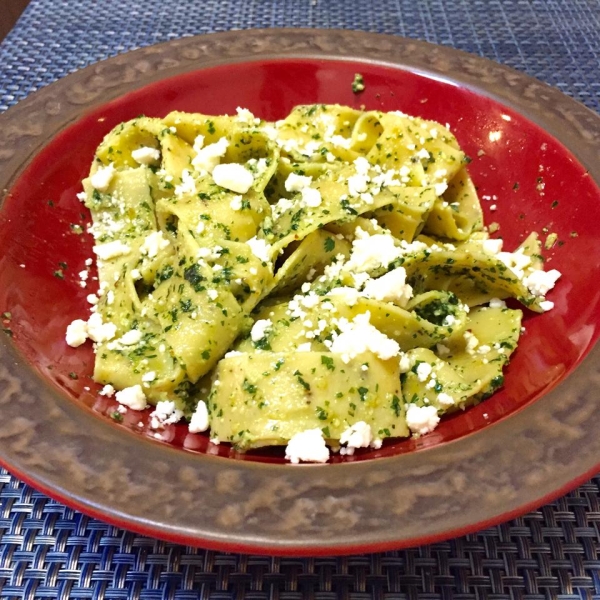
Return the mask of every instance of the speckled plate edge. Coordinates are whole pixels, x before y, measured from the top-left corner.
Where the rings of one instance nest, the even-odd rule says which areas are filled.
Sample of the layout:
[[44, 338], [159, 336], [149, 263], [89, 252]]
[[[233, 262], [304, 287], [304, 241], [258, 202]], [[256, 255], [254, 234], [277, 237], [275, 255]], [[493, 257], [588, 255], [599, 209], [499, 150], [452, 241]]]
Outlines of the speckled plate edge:
[[[596, 346], [572, 376], [537, 402], [478, 433], [444, 445], [392, 458], [337, 465], [269, 465], [185, 453], [113, 427], [58, 393], [35, 373], [7, 339], [0, 340], [0, 463], [22, 479], [60, 501], [116, 525], [169, 540], [223, 550], [276, 554], [317, 555], [377, 551], [421, 544], [473, 531], [516, 516], [567, 492], [600, 470], [600, 415], [594, 403], [600, 386], [600, 346]], [[87, 67], [35, 93], [0, 116], [0, 189], [4, 193], [33, 156], [59, 131], [90, 110], [128, 92], [167, 77], [220, 64], [274, 58], [326, 58], [375, 62], [436, 76], [470, 88], [514, 108], [562, 142], [588, 170], [596, 182], [600, 182], [600, 116], [547, 85], [494, 62], [445, 47], [392, 36], [347, 31], [274, 29], [229, 32], [176, 40], [130, 52]]]

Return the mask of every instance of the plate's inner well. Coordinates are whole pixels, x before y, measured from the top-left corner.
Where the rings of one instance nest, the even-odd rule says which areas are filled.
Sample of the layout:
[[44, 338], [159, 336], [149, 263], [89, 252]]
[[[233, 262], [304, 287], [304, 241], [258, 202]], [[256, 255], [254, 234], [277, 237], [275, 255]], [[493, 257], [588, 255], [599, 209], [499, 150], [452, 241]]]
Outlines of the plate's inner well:
[[[387, 442], [381, 449], [360, 451], [351, 457], [334, 456], [333, 462], [394, 455], [453, 440], [495, 422], [540, 397], [569, 374], [597, 340], [600, 329], [600, 263], [590, 258], [600, 254], [597, 223], [600, 219], [600, 191], [573, 156], [553, 138], [525, 118], [489, 98], [446, 81], [385, 66], [361, 64], [366, 89], [358, 95], [351, 90], [357, 63], [315, 60], [288, 60], [234, 64], [182, 75], [154, 84], [93, 111], [51, 141], [29, 166], [6, 198], [0, 217], [0, 310], [3, 328], [39, 374], [76, 401], [109, 419], [116, 402], [98, 395], [100, 387], [91, 380], [94, 359], [91, 344], [74, 350], [65, 344], [65, 329], [74, 318], [85, 318], [90, 309], [85, 297], [96, 289], [92, 280], [82, 289], [78, 275], [92, 253], [92, 237], [85, 232], [91, 216], [76, 197], [100, 140], [117, 124], [142, 114], [161, 117], [173, 110], [232, 115], [238, 106], [250, 109], [256, 115], [271, 121], [284, 117], [296, 104], [335, 103], [386, 111], [396, 110], [448, 124], [471, 159], [470, 172], [482, 199], [486, 224], [496, 223], [507, 248], [515, 248], [529, 232], [537, 230], [545, 244], [546, 269], [556, 268], [564, 274], [549, 298], [556, 304], [551, 312], [540, 315], [525, 312], [525, 332], [505, 376], [505, 387], [480, 405], [447, 419], [432, 433], [420, 438]], [[188, 433], [185, 423], [161, 430], [162, 441], [188, 450], [254, 460], [284, 462], [280, 450], [262, 450], [240, 455], [227, 445], [209, 446], [207, 435]], [[129, 411], [117, 426], [153, 436], [146, 416]]]

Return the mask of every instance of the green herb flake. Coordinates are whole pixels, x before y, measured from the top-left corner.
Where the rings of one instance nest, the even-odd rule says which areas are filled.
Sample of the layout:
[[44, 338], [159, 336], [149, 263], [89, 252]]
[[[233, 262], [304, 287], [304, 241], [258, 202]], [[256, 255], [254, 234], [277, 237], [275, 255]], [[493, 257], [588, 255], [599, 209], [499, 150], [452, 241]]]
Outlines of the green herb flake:
[[363, 76], [359, 73], [356, 73], [353, 80], [351, 88], [352, 88], [353, 93], [357, 94], [365, 90], [365, 85]]
[[116, 410], [110, 414], [110, 417], [115, 421], [119, 423], [121, 423], [123, 420], [123, 415], [117, 410]]
[[325, 365], [328, 370], [334, 371], [335, 367], [333, 358], [329, 357], [330, 356], [321, 355], [321, 364]]

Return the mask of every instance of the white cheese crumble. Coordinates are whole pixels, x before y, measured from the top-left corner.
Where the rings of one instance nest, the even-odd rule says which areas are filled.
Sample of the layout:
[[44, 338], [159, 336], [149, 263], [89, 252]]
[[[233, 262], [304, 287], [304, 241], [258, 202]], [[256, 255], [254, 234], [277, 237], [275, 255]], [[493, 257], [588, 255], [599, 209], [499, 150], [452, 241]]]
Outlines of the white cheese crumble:
[[116, 341], [121, 345], [128, 346], [134, 345], [140, 342], [142, 338], [142, 332], [138, 330], [133, 329], [128, 331]]
[[399, 306], [404, 307], [413, 294], [412, 287], [406, 283], [406, 271], [403, 267], [399, 267], [391, 271], [376, 279], [369, 279], [366, 283], [363, 292], [365, 296], [376, 300], [388, 302], [393, 302]]
[[299, 175], [292, 172], [287, 178], [284, 185], [286, 190], [291, 193], [296, 192], [301, 192], [304, 188], [309, 187], [312, 181], [312, 177]]
[[164, 237], [162, 231], [155, 231], [157, 232], [152, 232], [146, 236], [140, 248], [141, 253], [148, 256], [150, 258], [156, 257], [159, 251], [167, 248], [170, 244], [169, 240]]
[[168, 425], [176, 423], [183, 417], [183, 412], [179, 409], [177, 409], [174, 401], [165, 400], [167, 401], [159, 401], [156, 405], [155, 410], [150, 415], [150, 424], [153, 429], [161, 429]]
[[247, 193], [254, 182], [253, 174], [242, 165], [235, 163], [228, 163], [215, 166], [212, 175], [216, 184], [224, 188], [240, 194]]
[[80, 319], [76, 319], [68, 325], [66, 332], [66, 343], [72, 347], [77, 347], [83, 344], [88, 338], [86, 321]]
[[422, 362], [417, 365], [416, 372], [419, 382], [425, 382], [429, 378], [432, 373], [432, 366], [428, 363]]
[[425, 406], [421, 407], [414, 404], [410, 404], [406, 413], [406, 422], [411, 432], [422, 435], [433, 431], [437, 426], [440, 420], [440, 418], [437, 413], [437, 409], [433, 406]]
[[142, 375], [142, 381], [146, 383], [149, 383], [156, 380], [157, 375], [155, 371], [148, 371]]
[[141, 147], [132, 151], [132, 157], [138, 164], [143, 165], [149, 165], [156, 164], [160, 159], [160, 152], [158, 149], [150, 147]]
[[108, 191], [111, 182], [116, 172], [114, 166], [111, 162], [108, 166], [104, 167], [100, 167], [90, 178], [90, 182], [93, 187], [100, 192], [104, 192]]
[[532, 294], [536, 296], [545, 296], [554, 286], [557, 280], [561, 277], [561, 273], [555, 269], [549, 271], [535, 270], [525, 277], [523, 282]]
[[455, 404], [455, 399], [450, 395], [444, 392], [442, 392], [437, 395], [437, 400], [440, 405], [445, 407], [446, 406], [451, 406]]
[[87, 325], [87, 330], [88, 336], [93, 342], [99, 343], [113, 339], [116, 334], [117, 326], [112, 323], [103, 323], [101, 314], [93, 313], [88, 320]]
[[301, 203], [305, 206], [313, 208], [320, 206], [322, 201], [322, 197], [320, 191], [317, 189], [309, 187], [306, 187], [301, 190]]
[[235, 211], [240, 211], [242, 208], [242, 196], [240, 195], [236, 195], [231, 199], [230, 204], [230, 208]]
[[129, 254], [131, 250], [130, 246], [118, 240], [93, 246], [93, 252], [102, 260], [109, 260], [121, 256]]
[[184, 169], [181, 174], [181, 183], [176, 186], [174, 191], [175, 195], [179, 197], [186, 194], [195, 194], [196, 190], [196, 185], [195, 180], [190, 170]]
[[190, 433], [201, 433], [207, 431], [209, 427], [209, 416], [207, 406], [204, 400], [200, 400], [191, 418], [188, 429]]
[[111, 384], [107, 384], [100, 390], [99, 394], [103, 396], [110, 397], [112, 397], [115, 393], [115, 389]]
[[340, 454], [353, 455], [356, 448], [368, 447], [372, 441], [372, 433], [370, 425], [363, 421], [359, 421], [345, 430], [341, 435], [340, 440], [340, 444], [346, 444], [346, 447], [340, 449]]
[[237, 107], [236, 110], [238, 120], [243, 123], [251, 125], [260, 125], [260, 119], [254, 116], [254, 114], [249, 110], [245, 108]]
[[252, 328], [251, 333], [251, 340], [256, 343], [263, 339], [266, 335], [273, 325], [272, 321], [268, 319], [260, 319], [255, 322]]
[[502, 250], [503, 244], [503, 239], [486, 239], [481, 242], [482, 246], [483, 252], [489, 255], [495, 255], [499, 254]]
[[245, 242], [249, 245], [252, 252], [260, 261], [266, 263], [270, 261], [270, 257], [271, 245], [264, 240], [254, 237]]
[[115, 396], [117, 402], [130, 408], [133, 410], [144, 410], [147, 406], [146, 397], [140, 385], [140, 384], [129, 387], [127, 387], [122, 390], [117, 392]]
[[370, 312], [357, 315], [351, 322], [344, 318], [338, 320], [338, 326], [341, 333], [334, 337], [330, 348], [331, 352], [340, 354], [343, 362], [348, 363], [353, 358], [367, 351], [371, 351], [384, 361], [400, 354], [400, 346], [396, 341], [391, 339], [370, 324]]
[[504, 300], [497, 298], [491, 298], [489, 302], [489, 307], [492, 308], [506, 308], [506, 303]]
[[229, 142], [225, 137], [221, 137], [217, 142], [204, 147], [204, 136], [198, 135], [194, 142], [193, 148], [196, 152], [196, 156], [192, 160], [192, 166], [197, 170], [201, 172], [213, 173], [214, 169], [219, 165], [221, 159], [226, 153], [229, 146]]
[[403, 254], [402, 249], [396, 246], [394, 238], [388, 234], [380, 234], [370, 235], [359, 227], [357, 227], [355, 232], [356, 236], [352, 243], [352, 252], [349, 260], [345, 265], [347, 269], [351, 271], [362, 272], [371, 270], [382, 266], [386, 267], [394, 260], [398, 258]]
[[325, 442], [321, 429], [315, 428], [295, 434], [289, 441], [286, 448], [285, 458], [295, 464], [302, 462], [308, 462], [325, 463], [329, 458], [330, 454]]

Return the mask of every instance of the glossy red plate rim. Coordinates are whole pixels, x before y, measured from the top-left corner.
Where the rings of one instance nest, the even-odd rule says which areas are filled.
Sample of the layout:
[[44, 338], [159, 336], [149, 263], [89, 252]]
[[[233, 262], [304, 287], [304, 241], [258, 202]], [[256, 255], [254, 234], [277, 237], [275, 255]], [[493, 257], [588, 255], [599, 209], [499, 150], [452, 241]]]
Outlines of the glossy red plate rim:
[[[469, 449], [461, 440], [427, 450], [427, 459], [406, 456], [377, 460], [377, 468], [360, 463], [329, 466], [285, 467], [247, 463], [225, 464], [215, 457], [186, 455], [121, 432], [86, 413], [37, 378], [10, 345], [3, 342], [0, 413], [9, 424], [0, 427], [0, 464], [51, 496], [86, 513], [139, 532], [175, 541], [223, 550], [297, 555], [338, 554], [382, 550], [426, 543], [475, 530], [509, 518], [561, 495], [598, 471], [597, 448], [587, 438], [596, 423], [577, 403], [598, 385], [598, 347], [593, 350], [575, 374], [537, 402], [469, 439]], [[262, 59], [311, 58], [377, 62], [457, 83], [499, 100], [543, 127], [574, 153], [596, 181], [600, 180], [597, 163], [600, 120], [594, 113], [544, 84], [478, 57], [412, 40], [354, 32], [283, 30], [251, 31], [188, 38], [133, 52], [89, 67], [38, 92], [0, 117], [6, 131], [0, 138], [0, 153], [10, 144], [17, 150], [0, 164], [0, 184], [6, 188], [48, 138], [74, 119], [109, 99], [163, 78], [218, 64]], [[457, 496], [461, 494], [461, 510], [434, 523], [434, 527], [405, 535], [392, 522], [402, 521], [419, 502], [433, 516], [439, 508], [427, 505]], [[174, 514], [147, 495], [159, 489], [167, 503], [174, 493], [187, 495], [191, 504], [210, 493], [216, 496], [196, 526], [191, 514]], [[147, 473], [128, 472], [130, 466], [102, 454], [103, 443], [111, 444], [115, 455], [135, 448], [153, 462]], [[522, 454], [505, 446], [511, 435], [528, 439], [537, 468], [510, 469], [510, 457], [522, 461]], [[52, 434], [27, 449], [22, 442], [26, 426], [42, 432], [53, 423], [60, 423], [63, 448], [51, 448]], [[501, 462], [507, 471], [481, 476], [487, 465], [479, 458], [495, 451], [507, 455]], [[568, 422], [570, 439], [547, 446], [557, 421]], [[66, 90], [81, 96], [77, 110], [63, 110], [59, 100]], [[501, 496], [478, 512], [477, 498], [487, 493]], [[42, 131], [32, 136], [23, 125], [37, 117]], [[42, 415], [22, 413], [37, 403], [51, 407]], [[112, 90], [103, 77], [129, 74]], [[561, 466], [554, 453], [565, 454], [567, 449], [577, 457]], [[64, 474], [82, 461], [85, 468], [71, 480]], [[471, 469], [454, 469], [453, 457], [461, 466], [470, 461]], [[265, 530], [260, 525], [278, 519], [282, 522]], [[369, 490], [364, 498], [356, 497], [356, 488]], [[396, 500], [396, 504], [378, 498], [386, 493]], [[554, 426], [531, 426], [545, 420]], [[439, 481], [439, 491], [432, 488], [432, 481]], [[303, 518], [306, 531], [298, 535]], [[23, 374], [28, 373], [34, 379], [25, 382]], [[576, 412], [563, 417], [569, 406]], [[393, 471], [402, 468], [404, 479]]]

